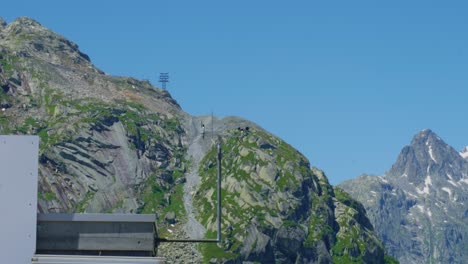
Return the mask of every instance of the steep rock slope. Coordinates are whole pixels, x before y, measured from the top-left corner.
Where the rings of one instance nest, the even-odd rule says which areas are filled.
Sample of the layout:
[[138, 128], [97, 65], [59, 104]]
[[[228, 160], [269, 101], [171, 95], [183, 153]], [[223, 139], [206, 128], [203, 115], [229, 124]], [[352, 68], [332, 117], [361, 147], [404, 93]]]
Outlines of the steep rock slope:
[[108, 76], [95, 68], [87, 56], [80, 52], [77, 45], [43, 27], [35, 21], [27, 18], [20, 18], [8, 25], [3, 24], [0, 37], [0, 102], [2, 109], [0, 116], [0, 133], [37, 134], [41, 137], [40, 154], [39, 212], [101, 212], [124, 211], [133, 212], [154, 210], [150, 197], [144, 194], [151, 186], [161, 188], [160, 195], [166, 190], [170, 192], [176, 184], [176, 177], [182, 175], [184, 150], [183, 143], [185, 133], [179, 122], [181, 112], [180, 108], [167, 92], [156, 89], [148, 83], [129, 78]]
[[[226, 173], [223, 200], [225, 204], [223, 226], [225, 239], [222, 245], [208, 245], [166, 244], [160, 246], [160, 253], [173, 262], [237, 262], [248, 261], [268, 263], [275, 261], [286, 263], [320, 263], [362, 261], [369, 263], [381, 263], [385, 260], [383, 248], [376, 238], [361, 206], [339, 190], [334, 190], [320, 170], [310, 168], [309, 162], [299, 153], [284, 142], [248, 121], [236, 118], [193, 117], [185, 113], [166, 91], [154, 87], [148, 82], [131, 78], [106, 75], [92, 64], [88, 56], [80, 52], [77, 45], [28, 18], [22, 17], [9, 24], [0, 19], [0, 134], [36, 134], [40, 136], [39, 202], [38, 207], [39, 212], [94, 212], [157, 213], [160, 236], [184, 238], [211, 237], [214, 231], [214, 188], [213, 184], [214, 162], [213, 137], [222, 136], [224, 156], [223, 169]], [[236, 129], [247, 126], [251, 129], [248, 133]], [[206, 124], [206, 131], [202, 131], [200, 124]]]
[[[206, 262], [232, 262], [247, 261], [269, 263], [349, 263], [355, 262], [380, 263], [391, 260], [385, 260], [383, 248], [376, 236], [362, 206], [340, 190], [334, 190], [322, 172], [316, 168], [311, 169], [307, 159], [283, 141], [258, 128], [250, 128], [249, 131], [227, 130], [223, 136], [223, 166], [225, 180], [222, 185], [223, 193], [223, 234], [224, 240], [222, 245], [209, 244], [200, 246], [201, 252]], [[197, 218], [203, 225], [208, 227], [207, 236], [212, 238], [215, 234], [216, 211], [215, 213], [216, 197], [215, 187], [216, 179], [216, 153], [213, 147], [201, 162], [199, 170], [201, 176], [201, 184], [194, 197], [195, 205], [199, 212], [205, 212]]]
[[370, 219], [380, 237], [385, 244], [390, 254], [396, 257], [403, 263], [464, 263], [468, 257], [467, 253], [468, 243], [468, 163], [464, 156], [464, 152], [459, 153], [430, 130], [423, 130], [414, 137], [410, 145], [403, 148], [396, 162], [388, 172], [382, 177], [365, 176], [342, 183], [340, 187], [351, 194], [351, 196], [364, 204]]

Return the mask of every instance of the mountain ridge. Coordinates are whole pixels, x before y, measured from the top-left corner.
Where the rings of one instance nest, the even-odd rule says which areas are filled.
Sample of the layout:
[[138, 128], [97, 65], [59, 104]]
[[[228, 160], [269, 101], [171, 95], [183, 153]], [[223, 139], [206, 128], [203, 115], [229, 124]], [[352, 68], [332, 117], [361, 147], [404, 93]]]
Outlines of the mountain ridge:
[[411, 141], [410, 145], [404, 147], [391, 169], [382, 176], [370, 177], [362, 177], [344, 182], [339, 185], [354, 198], [363, 203], [376, 231], [388, 249], [390, 254], [396, 257], [403, 263], [425, 263], [429, 262], [446, 263], [462, 263], [467, 258], [466, 253], [468, 230], [466, 223], [468, 216], [468, 163], [459, 152], [447, 144], [431, 130], [427, 129], [416, 134]]

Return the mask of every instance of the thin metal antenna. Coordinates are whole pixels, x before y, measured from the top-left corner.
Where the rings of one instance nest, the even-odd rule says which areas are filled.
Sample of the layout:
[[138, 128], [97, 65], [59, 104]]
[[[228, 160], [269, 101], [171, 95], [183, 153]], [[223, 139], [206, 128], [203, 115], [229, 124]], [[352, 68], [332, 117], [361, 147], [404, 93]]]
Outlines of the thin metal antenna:
[[161, 84], [162, 85], [162, 89], [166, 90], [166, 85], [169, 81], [169, 73], [160, 73], [160, 76], [159, 81]]
[[214, 124], [213, 111], [211, 111], [211, 139], [214, 144]]
[[217, 151], [217, 179], [217, 201], [218, 199], [217, 216], [218, 232], [217, 239], [220, 243], [221, 241], [221, 216], [222, 212], [221, 207], [222, 209], [221, 200], [221, 167], [222, 155], [221, 140], [221, 136], [218, 136]]

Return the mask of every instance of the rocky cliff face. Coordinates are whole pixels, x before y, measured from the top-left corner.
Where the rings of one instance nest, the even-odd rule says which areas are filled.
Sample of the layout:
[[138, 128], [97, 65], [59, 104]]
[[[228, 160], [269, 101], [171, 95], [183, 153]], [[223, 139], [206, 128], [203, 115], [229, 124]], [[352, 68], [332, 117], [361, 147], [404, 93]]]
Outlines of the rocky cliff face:
[[380, 237], [383, 241], [391, 254], [395, 256], [403, 263], [464, 263], [468, 257], [466, 249], [468, 245], [468, 227], [467, 223], [468, 215], [468, 164], [463, 151], [459, 153], [430, 130], [424, 130], [416, 135], [409, 146], [404, 147], [392, 168], [382, 177], [365, 176], [341, 184], [340, 187], [351, 194], [351, 196], [364, 204], [370, 219]]
[[[249, 131], [227, 130], [223, 136], [223, 167], [225, 178], [222, 186], [223, 192], [223, 226], [227, 227], [223, 232], [224, 241], [221, 245], [209, 244], [201, 246], [201, 252], [206, 262], [220, 262], [261, 261], [265, 263], [349, 263], [353, 262], [384, 263], [385, 253], [366, 216], [364, 208], [342, 191], [331, 186], [323, 172], [315, 168], [310, 169], [309, 161], [285, 142], [258, 128], [250, 128]], [[213, 237], [215, 233], [216, 211], [215, 213], [216, 197], [215, 187], [216, 181], [216, 152], [213, 147], [200, 163], [199, 172], [202, 175], [199, 188], [194, 195], [195, 207], [199, 212], [205, 212], [197, 218], [203, 226], [208, 226], [207, 237]]]
[[[385, 261], [384, 249], [376, 237], [361, 205], [341, 191], [330, 186], [324, 174], [317, 169], [311, 169], [308, 161], [289, 145], [248, 121], [238, 118], [193, 117], [185, 113], [167, 92], [154, 87], [150, 83], [131, 78], [106, 75], [92, 64], [90, 58], [79, 50], [77, 45], [28, 18], [20, 18], [9, 24], [0, 19], [0, 134], [35, 134], [40, 135], [39, 212], [88, 212], [157, 213], [159, 232], [164, 237], [193, 238], [210, 237], [214, 236], [215, 206], [214, 178], [215, 168], [213, 139], [221, 136], [223, 143], [224, 196], [223, 243], [219, 245], [164, 244], [160, 246], [160, 253], [174, 262], [216, 262], [237, 263], [244, 262], [321, 263], [359, 261], [370, 263], [381, 263]], [[206, 132], [200, 125], [206, 125]], [[249, 131], [239, 129], [249, 127]]]

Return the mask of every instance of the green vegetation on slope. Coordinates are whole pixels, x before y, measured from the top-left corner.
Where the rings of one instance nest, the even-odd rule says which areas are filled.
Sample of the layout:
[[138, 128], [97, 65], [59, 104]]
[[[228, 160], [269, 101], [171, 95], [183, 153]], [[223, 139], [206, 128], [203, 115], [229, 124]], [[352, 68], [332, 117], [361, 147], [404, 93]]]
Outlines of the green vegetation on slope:
[[[122, 123], [130, 143], [130, 147], [138, 153], [144, 153], [148, 151], [148, 147], [155, 144], [172, 145], [168, 140], [172, 138], [174, 134], [183, 133], [179, 121], [175, 118], [167, 118], [157, 113], [151, 113], [143, 105], [130, 102], [105, 103], [91, 98], [72, 100], [66, 98], [61, 91], [49, 88], [43, 85], [42, 97], [36, 100], [45, 115], [27, 115], [16, 124], [9, 122], [8, 116], [0, 116], [0, 129], [16, 134], [37, 134], [40, 138], [40, 152], [44, 153], [53, 147], [64, 142], [73, 142], [76, 131], [85, 130], [106, 131], [115, 123]], [[155, 174], [147, 180], [147, 187], [142, 187], [145, 191], [142, 197], [144, 204], [141, 210], [143, 212], [154, 213], [154, 210], [166, 212], [171, 211], [175, 212], [181, 219], [184, 215], [182, 183], [176, 180], [184, 175], [180, 169], [171, 169], [176, 167], [182, 168], [186, 162], [183, 158], [185, 154], [185, 148], [179, 146], [175, 146], [171, 149], [173, 161], [170, 162], [171, 168], [159, 168], [157, 173], [158, 177], [162, 174], [172, 174], [170, 183], [155, 180]], [[80, 202], [75, 205], [75, 211], [83, 212], [94, 197], [93, 192], [89, 192]], [[51, 201], [50, 197], [40, 196], [39, 198], [47, 201]], [[163, 193], [171, 193], [165, 197]], [[113, 210], [118, 208], [109, 208], [106, 210]], [[158, 186], [159, 190], [154, 185]]]
[[351, 198], [348, 194], [338, 187], [334, 187], [335, 199], [337, 200], [336, 207], [338, 212], [336, 216], [339, 227], [339, 231], [336, 236], [337, 239], [332, 248], [333, 258], [333, 263], [381, 263], [382, 260], [369, 258], [369, 247], [375, 247], [370, 251], [375, 251], [375, 248], [380, 248], [381, 253], [384, 263], [397, 263], [397, 261], [391, 257], [385, 254], [382, 243], [378, 239], [369, 220], [365, 214], [365, 210], [362, 204]]
[[[298, 152], [283, 141], [261, 131], [253, 129], [246, 133], [238, 131], [229, 131], [222, 144], [223, 160], [223, 207], [225, 211], [223, 222], [224, 230], [228, 227], [226, 233], [223, 233], [224, 241], [222, 247], [215, 245], [201, 245], [200, 248], [205, 260], [216, 259], [234, 259], [240, 257], [241, 249], [245, 246], [243, 240], [249, 235], [247, 230], [253, 222], [258, 231], [267, 233], [278, 228], [303, 227], [298, 222], [304, 222], [308, 215], [300, 209], [314, 197], [308, 197], [309, 192], [303, 193], [303, 188], [312, 188], [312, 182], [316, 180], [308, 167], [308, 161]], [[199, 170], [202, 180], [201, 186], [195, 196], [195, 206], [203, 213], [200, 217], [200, 221], [203, 225], [211, 227], [207, 233], [207, 239], [214, 235], [214, 223], [216, 219], [215, 203], [216, 199], [215, 185], [216, 181], [216, 149], [212, 148], [202, 160]], [[291, 194], [296, 192], [297, 198]], [[255, 245], [250, 250], [254, 250]]]

